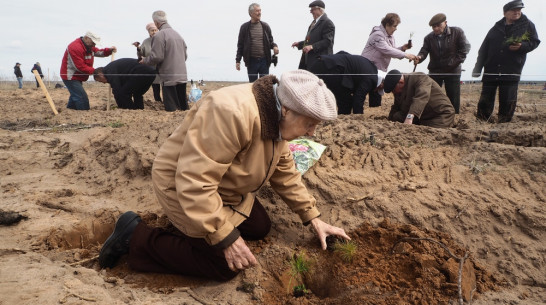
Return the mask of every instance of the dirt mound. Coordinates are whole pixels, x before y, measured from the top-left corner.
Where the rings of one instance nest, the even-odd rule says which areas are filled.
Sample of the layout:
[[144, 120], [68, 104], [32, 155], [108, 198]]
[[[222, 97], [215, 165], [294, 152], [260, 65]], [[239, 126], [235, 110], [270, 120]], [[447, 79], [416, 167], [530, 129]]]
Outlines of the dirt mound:
[[[459, 289], [462, 298], [466, 302], [484, 292], [497, 289], [498, 280], [482, 267], [476, 264], [467, 251], [459, 246], [446, 234], [421, 230], [414, 226], [394, 224], [384, 220], [377, 228], [366, 223], [350, 234], [356, 246], [356, 251], [347, 258], [342, 251], [325, 252], [316, 250], [307, 254], [310, 266], [308, 271], [302, 274], [302, 283], [298, 282], [293, 267], [288, 270], [290, 277], [289, 283], [280, 283], [292, 292], [294, 287], [303, 284], [307, 290], [304, 295], [310, 303], [317, 304], [444, 304], [459, 298]], [[294, 298], [277, 292], [264, 295], [265, 304], [285, 304]], [[461, 270], [459, 264], [462, 259], [463, 263]], [[457, 284], [460, 276], [462, 284]], [[294, 266], [288, 262], [287, 266]]]

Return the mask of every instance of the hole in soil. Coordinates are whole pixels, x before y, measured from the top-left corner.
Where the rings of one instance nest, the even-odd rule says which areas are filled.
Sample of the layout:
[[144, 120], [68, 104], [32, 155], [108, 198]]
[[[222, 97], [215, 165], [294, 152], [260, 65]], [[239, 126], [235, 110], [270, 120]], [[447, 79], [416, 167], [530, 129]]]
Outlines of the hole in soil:
[[[293, 270], [288, 270], [284, 279], [292, 277], [290, 285], [292, 289], [298, 285], [304, 285], [310, 292], [304, 296], [312, 303], [343, 304], [445, 304], [458, 299], [459, 261], [455, 259], [441, 246], [433, 242], [422, 240], [407, 240], [399, 242], [401, 238], [427, 238], [443, 244], [457, 257], [463, 257], [467, 251], [446, 234], [422, 230], [410, 225], [391, 224], [387, 219], [376, 228], [366, 223], [350, 234], [357, 248], [351, 260], [344, 259], [339, 251], [323, 251], [319, 249], [311, 250], [307, 254], [312, 260], [310, 271], [302, 274], [302, 282], [294, 281]], [[497, 289], [500, 281], [468, 256], [462, 270], [462, 292], [465, 302], [486, 291]], [[266, 296], [265, 300], [276, 300], [275, 304], [284, 304], [294, 298], [294, 294], [287, 294], [284, 299], [277, 296]], [[281, 286], [288, 287], [288, 281], [282, 280]]]
[[[99, 271], [98, 255], [104, 242], [114, 230], [115, 224], [121, 213], [117, 211], [105, 211], [98, 215], [92, 216], [67, 228], [55, 228], [50, 230], [47, 235], [43, 236], [37, 244], [44, 250], [49, 250], [49, 255], [52, 259], [63, 261], [67, 263], [81, 266]], [[106, 270], [106, 275], [108, 282], [117, 283], [124, 283], [136, 288], [147, 288], [154, 292], [164, 294], [173, 292], [178, 287], [194, 287], [205, 284], [207, 280], [170, 274], [140, 273], [130, 269], [127, 263], [126, 256], [122, 256], [115, 268]], [[160, 227], [169, 231], [176, 231], [166, 216], [159, 216], [153, 213], [138, 214], [150, 227]]]

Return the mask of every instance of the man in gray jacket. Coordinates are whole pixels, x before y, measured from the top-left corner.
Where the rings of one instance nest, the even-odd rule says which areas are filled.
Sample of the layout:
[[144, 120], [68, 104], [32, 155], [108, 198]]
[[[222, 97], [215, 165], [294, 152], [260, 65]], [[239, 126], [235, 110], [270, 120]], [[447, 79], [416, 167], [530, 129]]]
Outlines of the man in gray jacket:
[[156, 11], [152, 14], [152, 18], [159, 31], [152, 37], [152, 44], [151, 53], [142, 59], [140, 63], [153, 66], [157, 66], [159, 76], [163, 85], [163, 99], [166, 111], [187, 110], [188, 106], [186, 96], [187, 72], [186, 66], [187, 52], [187, 47], [183, 38], [168, 24], [165, 11]]

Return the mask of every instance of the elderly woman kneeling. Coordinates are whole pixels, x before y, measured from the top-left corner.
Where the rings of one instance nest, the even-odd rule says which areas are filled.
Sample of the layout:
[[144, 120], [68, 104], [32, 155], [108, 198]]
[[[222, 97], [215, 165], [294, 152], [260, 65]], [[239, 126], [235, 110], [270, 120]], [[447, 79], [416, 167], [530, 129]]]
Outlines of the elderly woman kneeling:
[[272, 187], [305, 224], [311, 223], [320, 240], [322, 248], [326, 250], [326, 237], [333, 234], [349, 240], [344, 230], [321, 221], [315, 200], [307, 191], [296, 168], [287, 142], [305, 135], [312, 136], [320, 121], [335, 119], [337, 114], [335, 98], [322, 81], [310, 72], [298, 70], [284, 73], [279, 81], [273, 76], [266, 76], [253, 83], [233, 86], [214, 91], [197, 103], [187, 114], [181, 124], [161, 147], [154, 162], [152, 173], [153, 186], [159, 202], [172, 223], [181, 231], [175, 234], [145, 225], [137, 214], [128, 211], [120, 217], [112, 234], [105, 242], [99, 257], [100, 267], [113, 267], [120, 256], [128, 252], [128, 262], [131, 268], [141, 271], [199, 276], [221, 281], [232, 279], [240, 271], [257, 264], [257, 260], [246, 244], [244, 240], [260, 240], [268, 234], [271, 224], [268, 214], [256, 197], [260, 188], [268, 181]]

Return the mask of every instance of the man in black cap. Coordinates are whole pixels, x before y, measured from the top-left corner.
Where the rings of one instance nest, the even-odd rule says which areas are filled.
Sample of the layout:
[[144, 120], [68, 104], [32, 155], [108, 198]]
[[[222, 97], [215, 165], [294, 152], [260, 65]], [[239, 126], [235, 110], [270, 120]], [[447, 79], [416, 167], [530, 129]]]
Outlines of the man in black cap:
[[522, 70], [525, 63], [527, 54], [537, 48], [540, 43], [535, 26], [520, 10], [525, 7], [522, 1], [517, 0], [509, 2], [503, 7], [504, 17], [500, 20], [490, 29], [481, 46], [478, 53], [478, 58], [472, 74], [473, 77], [479, 77], [483, 67], [482, 90], [476, 115], [480, 120], [489, 121], [493, 113], [497, 88], [499, 88], [499, 98], [498, 123], [511, 122], [517, 103], [517, 92]]
[[315, 63], [308, 70], [322, 79], [335, 96], [338, 110], [338, 114], [351, 114], [351, 110], [354, 114], [362, 114], [365, 99], [367, 94], [372, 91], [376, 91], [381, 95], [383, 94], [381, 78], [377, 75], [377, 69], [373, 63], [367, 59], [359, 55], [352, 55], [346, 52], [342, 51], [332, 55], [321, 55]]
[[388, 118], [391, 121], [400, 122], [406, 124], [413, 124], [422, 125], [439, 128], [448, 128], [453, 126], [455, 111], [449, 99], [439, 85], [427, 75], [421, 72], [403, 74], [397, 70], [391, 70], [386, 76], [384, 82], [384, 89], [385, 93], [393, 92], [394, 98], [394, 103], [391, 108]]
[[423, 45], [417, 57], [416, 65], [425, 60], [430, 53], [430, 61], [428, 65], [429, 76], [441, 86], [445, 83], [445, 91], [455, 109], [455, 113], [459, 114], [460, 102], [460, 90], [461, 66], [470, 50], [470, 45], [462, 29], [457, 27], [447, 26], [446, 14], [440, 13], [433, 16], [429, 23], [433, 31], [427, 35], [424, 39]]
[[18, 62], [17, 62], [14, 67], [14, 73], [16, 76], [18, 83], [18, 88], [21, 89], [22, 89], [23, 85], [23, 76], [20, 68], [21, 64]]
[[307, 69], [313, 65], [319, 55], [328, 55], [333, 54], [333, 50], [335, 31], [334, 23], [328, 18], [325, 12], [325, 6], [324, 2], [319, 0], [320, 1], [314, 1], [309, 4], [310, 12], [313, 16], [313, 21], [309, 27], [304, 41], [293, 42], [292, 47], [296, 47], [300, 50], [302, 50], [302, 55], [298, 69]]
[[148, 90], [152, 84], [155, 78], [156, 72], [154, 68], [150, 66], [139, 64], [138, 59], [127, 58], [124, 58], [113, 61], [104, 67], [100, 67], [94, 70], [93, 76], [95, 81], [111, 84], [114, 97], [119, 108], [124, 109], [144, 109], [143, 96]]

